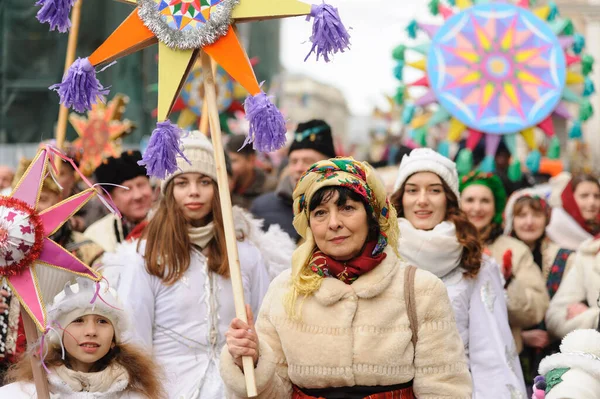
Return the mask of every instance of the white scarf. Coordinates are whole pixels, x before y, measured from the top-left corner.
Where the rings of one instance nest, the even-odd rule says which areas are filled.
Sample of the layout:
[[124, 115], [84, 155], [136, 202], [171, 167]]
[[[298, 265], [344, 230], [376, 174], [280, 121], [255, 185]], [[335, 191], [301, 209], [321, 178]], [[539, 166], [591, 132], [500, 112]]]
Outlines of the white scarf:
[[562, 248], [574, 250], [577, 250], [582, 243], [587, 240], [593, 238], [592, 234], [583, 229], [575, 220], [575, 219], [562, 208], [553, 208], [549, 224], [546, 228], [546, 233], [551, 240], [556, 243]]
[[399, 244], [399, 250], [401, 257], [409, 263], [420, 268], [428, 271], [440, 278], [446, 276], [460, 266], [463, 247], [458, 241], [456, 235], [456, 229], [454, 223], [446, 221], [439, 224], [433, 229], [428, 231], [416, 229], [406, 218], [399, 218], [400, 237]]
[[204, 250], [210, 241], [214, 236], [214, 224], [215, 223], [211, 222], [206, 225], [201, 227], [188, 227], [188, 234], [190, 238], [192, 243]]

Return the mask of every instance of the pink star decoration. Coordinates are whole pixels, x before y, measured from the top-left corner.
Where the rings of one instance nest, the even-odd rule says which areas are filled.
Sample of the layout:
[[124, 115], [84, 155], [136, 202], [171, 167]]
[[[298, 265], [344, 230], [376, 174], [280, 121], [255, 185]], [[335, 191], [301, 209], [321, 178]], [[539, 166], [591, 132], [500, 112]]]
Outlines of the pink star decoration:
[[5, 278], [16, 297], [35, 323], [39, 330], [43, 332], [48, 324], [45, 303], [51, 301], [54, 295], [61, 290], [66, 282], [77, 276], [86, 277], [98, 282], [102, 276], [49, 238], [74, 214], [98, 192], [92, 187], [68, 198], [50, 208], [38, 213], [36, 209], [42, 186], [50, 162], [49, 149], [43, 148], [39, 152], [9, 197], [0, 196], [0, 276]]

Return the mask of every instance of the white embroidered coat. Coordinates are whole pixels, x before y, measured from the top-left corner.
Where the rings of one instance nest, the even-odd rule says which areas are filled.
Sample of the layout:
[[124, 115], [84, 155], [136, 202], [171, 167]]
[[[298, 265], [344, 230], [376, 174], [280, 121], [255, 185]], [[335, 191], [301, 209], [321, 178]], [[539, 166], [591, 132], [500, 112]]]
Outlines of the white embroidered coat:
[[[169, 398], [176, 399], [223, 399], [224, 389], [219, 373], [219, 354], [225, 343], [224, 334], [235, 314], [231, 280], [208, 271], [206, 257], [198, 251], [192, 250], [190, 268], [175, 284], [167, 286], [157, 277], [147, 273], [142, 255], [145, 247], [145, 242], [140, 243], [140, 252], [136, 251], [137, 242], [120, 245], [115, 256], [122, 261], [119, 273], [106, 272], [112, 286], [117, 285], [119, 295], [133, 322], [133, 340], [151, 350], [157, 363], [163, 367], [166, 377], [164, 386]], [[257, 315], [270, 281], [266, 268], [258, 251], [251, 243], [238, 241], [239, 258], [241, 263], [245, 300]]]
[[499, 398], [525, 398], [526, 391], [523, 375], [511, 330], [509, 326], [506, 301], [504, 294], [503, 281], [494, 260], [484, 255], [484, 260], [476, 278], [470, 279], [464, 277], [462, 267], [441, 279], [446, 286], [455, 315], [457, 326], [465, 347], [473, 382], [473, 399], [488, 399], [491, 391]]

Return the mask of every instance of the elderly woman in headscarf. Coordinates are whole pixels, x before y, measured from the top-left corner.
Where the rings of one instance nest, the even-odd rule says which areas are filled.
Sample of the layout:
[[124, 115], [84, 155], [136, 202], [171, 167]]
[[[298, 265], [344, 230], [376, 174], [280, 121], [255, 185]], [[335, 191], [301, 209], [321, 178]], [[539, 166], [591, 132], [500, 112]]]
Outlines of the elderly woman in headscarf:
[[[369, 165], [350, 158], [336, 158], [315, 163], [301, 178], [294, 192], [294, 227], [306, 241], [293, 253], [291, 270], [284, 272], [273, 281], [264, 299], [256, 325], [234, 318], [227, 333], [227, 345], [221, 354], [221, 375], [231, 397], [247, 397], [242, 368], [242, 355], [254, 358], [258, 398], [385, 398], [389, 397], [408, 398], [471, 398], [472, 385], [462, 344], [444, 284], [431, 273], [410, 266], [400, 260], [397, 252], [399, 232], [396, 212], [387, 199], [383, 185]], [[254, 320], [249, 311], [248, 320]]]

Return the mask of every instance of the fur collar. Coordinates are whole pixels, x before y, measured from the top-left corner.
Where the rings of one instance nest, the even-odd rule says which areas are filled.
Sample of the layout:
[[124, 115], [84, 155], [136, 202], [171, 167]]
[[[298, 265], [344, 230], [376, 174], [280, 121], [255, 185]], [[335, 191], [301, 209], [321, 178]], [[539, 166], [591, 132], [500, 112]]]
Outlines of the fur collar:
[[88, 392], [101, 393], [113, 398], [115, 393], [124, 392], [129, 384], [129, 376], [126, 370], [121, 366], [116, 364], [112, 364], [104, 370], [99, 372], [89, 373], [78, 372], [70, 369], [63, 365], [53, 369], [51, 374], [48, 374], [48, 380], [53, 389], [52, 392], [68, 394], [79, 392]]

